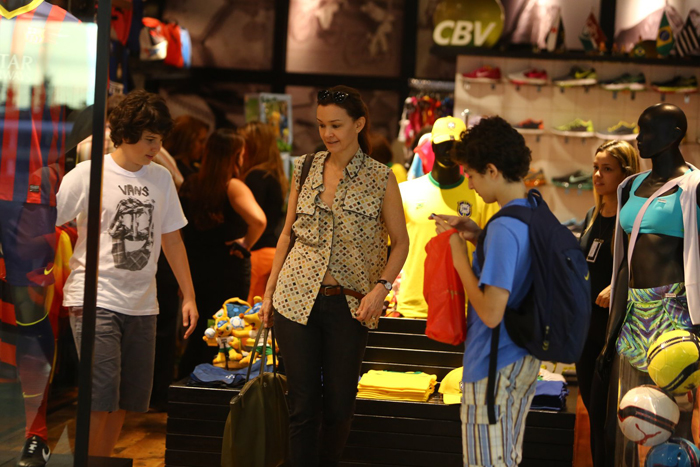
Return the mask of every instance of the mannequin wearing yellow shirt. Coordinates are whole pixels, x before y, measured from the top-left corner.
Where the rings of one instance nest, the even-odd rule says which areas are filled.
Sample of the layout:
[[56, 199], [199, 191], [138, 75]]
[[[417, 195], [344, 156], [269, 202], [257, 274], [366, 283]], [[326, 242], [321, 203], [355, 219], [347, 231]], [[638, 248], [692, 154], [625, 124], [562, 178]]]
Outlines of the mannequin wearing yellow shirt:
[[[407, 318], [427, 318], [427, 304], [423, 297], [424, 263], [426, 258], [425, 247], [429, 240], [436, 235], [433, 221], [429, 217], [431, 213], [445, 213], [470, 217], [482, 228], [488, 220], [498, 209], [497, 204], [486, 204], [478, 194], [469, 188], [467, 179], [462, 175], [458, 165], [452, 161], [451, 154], [455, 143], [461, 140], [461, 134], [467, 129], [463, 121], [453, 117], [444, 117], [436, 121], [431, 134], [433, 150], [435, 154], [435, 163], [430, 173], [399, 185], [403, 202], [410, 242], [409, 253], [402, 274], [401, 288], [398, 296], [397, 312]], [[470, 243], [470, 259], [473, 248]]]

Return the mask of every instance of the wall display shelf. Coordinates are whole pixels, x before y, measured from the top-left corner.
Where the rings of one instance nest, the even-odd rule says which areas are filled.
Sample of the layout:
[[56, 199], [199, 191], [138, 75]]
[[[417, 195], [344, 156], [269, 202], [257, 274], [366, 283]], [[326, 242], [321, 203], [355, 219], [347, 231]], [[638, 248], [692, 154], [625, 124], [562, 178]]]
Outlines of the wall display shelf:
[[[675, 60], [613, 60], [614, 57], [592, 57], [579, 54], [546, 55], [530, 54], [499, 54], [491, 52], [473, 52], [458, 57], [455, 81], [455, 116], [466, 110], [470, 117], [499, 115], [515, 126], [528, 120], [543, 121], [542, 132], [522, 133], [532, 152], [534, 170], [543, 170], [547, 181], [580, 170], [591, 173], [595, 150], [612, 137], [612, 129], [621, 122], [635, 124], [644, 109], [661, 101], [678, 105], [686, 114], [688, 121], [688, 133], [681, 149], [687, 161], [697, 165], [700, 159], [700, 95], [693, 93], [660, 93], [649, 88], [645, 90], [609, 90], [598, 86], [561, 87], [552, 84], [550, 79], [566, 75], [572, 66], [595, 67], [599, 81], [609, 80], [626, 73], [643, 73], [647, 84], [667, 81], [677, 76], [700, 75], [700, 62], [695, 62], [693, 70], [688, 62]], [[582, 219], [594, 202], [592, 191], [565, 190], [548, 183], [539, 187], [556, 216], [563, 222], [572, 218]], [[545, 69], [549, 78], [545, 85], [513, 84], [507, 80], [507, 76], [530, 68]], [[493, 83], [482, 83], [464, 80], [462, 75], [486, 65], [500, 68], [503, 80]], [[581, 139], [570, 133], [556, 134], [555, 128], [564, 126], [577, 119], [592, 122], [593, 129]], [[642, 171], [651, 167], [647, 161], [642, 161]], [[632, 135], [624, 135], [635, 146]]]

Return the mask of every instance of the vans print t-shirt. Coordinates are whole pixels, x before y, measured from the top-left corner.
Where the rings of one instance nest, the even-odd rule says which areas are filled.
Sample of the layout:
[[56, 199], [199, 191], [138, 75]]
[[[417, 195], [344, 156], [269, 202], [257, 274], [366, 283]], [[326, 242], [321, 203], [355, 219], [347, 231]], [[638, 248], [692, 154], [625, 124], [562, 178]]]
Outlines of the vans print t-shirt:
[[[150, 315], [158, 313], [155, 278], [158, 258], [161, 251], [161, 235], [175, 231], [185, 226], [187, 222], [182, 211], [170, 173], [162, 167], [152, 163], [135, 172], [127, 171], [114, 162], [111, 155], [106, 155], [104, 161], [99, 257], [99, 269], [97, 306], [120, 313], [132, 315]], [[90, 160], [77, 165], [75, 169], [66, 175], [58, 193], [58, 211], [57, 226], [76, 218], [78, 230], [78, 239], [74, 254], [70, 260], [71, 273], [64, 289], [64, 306], [79, 306], [83, 304], [89, 186]]]

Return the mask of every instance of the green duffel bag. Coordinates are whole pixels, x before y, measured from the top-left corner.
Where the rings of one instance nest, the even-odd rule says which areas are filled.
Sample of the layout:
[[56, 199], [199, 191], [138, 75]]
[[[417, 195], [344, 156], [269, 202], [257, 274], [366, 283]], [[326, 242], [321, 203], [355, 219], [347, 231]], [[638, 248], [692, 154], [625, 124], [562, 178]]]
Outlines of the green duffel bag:
[[[286, 376], [277, 373], [277, 358], [275, 350], [273, 330], [272, 335], [272, 346], [273, 364], [272, 373], [266, 372], [266, 358], [262, 357], [260, 375], [250, 380], [251, 367], [257, 354], [254, 350], [248, 369], [246, 383], [238, 395], [230, 401], [230, 412], [227, 419], [224, 432], [221, 461], [221, 467], [275, 467], [283, 465], [289, 454], [289, 415], [286, 400]], [[269, 329], [261, 327], [255, 339], [258, 344], [261, 333], [263, 333], [262, 355], [265, 356]]]

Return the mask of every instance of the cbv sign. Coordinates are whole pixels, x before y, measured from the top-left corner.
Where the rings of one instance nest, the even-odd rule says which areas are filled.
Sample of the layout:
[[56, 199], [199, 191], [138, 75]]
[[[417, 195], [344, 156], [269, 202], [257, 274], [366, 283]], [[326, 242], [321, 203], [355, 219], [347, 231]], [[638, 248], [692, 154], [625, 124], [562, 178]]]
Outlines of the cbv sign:
[[436, 44], [444, 46], [463, 46], [472, 45], [478, 47], [483, 46], [491, 33], [495, 30], [497, 26], [496, 22], [491, 22], [485, 25], [480, 21], [475, 22], [460, 20], [456, 21], [450, 20], [444, 20], [435, 27], [433, 34], [433, 39]]
[[441, 0], [433, 14], [433, 40], [436, 45], [442, 47], [493, 47], [499, 40], [504, 28], [504, 11], [500, 0]]

